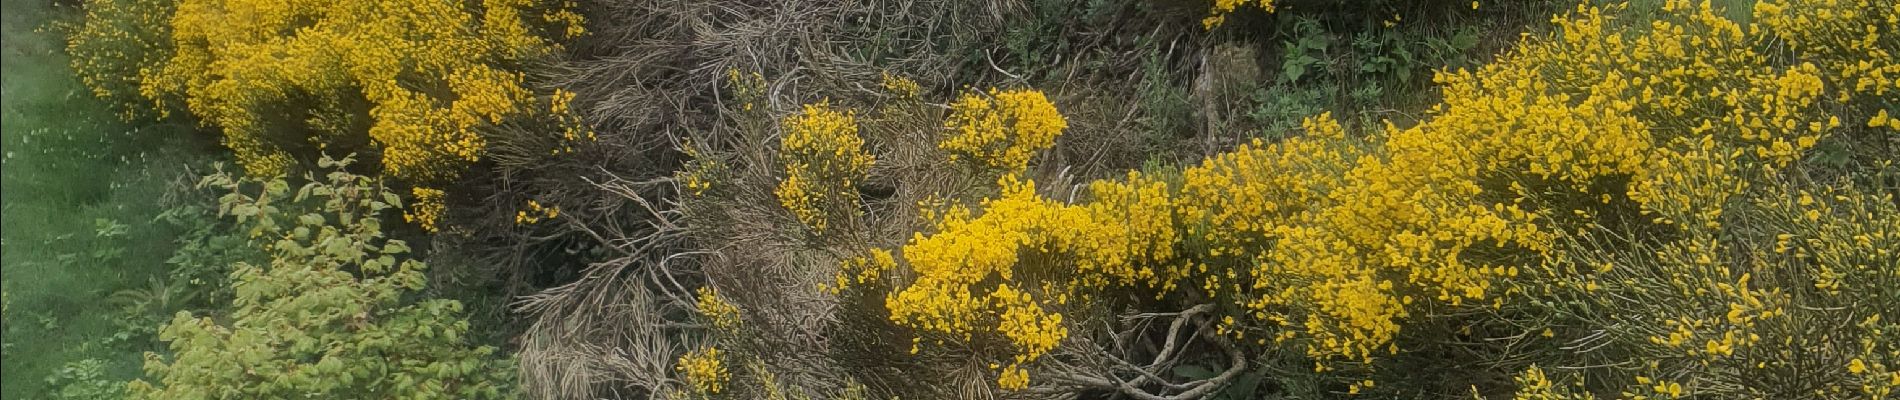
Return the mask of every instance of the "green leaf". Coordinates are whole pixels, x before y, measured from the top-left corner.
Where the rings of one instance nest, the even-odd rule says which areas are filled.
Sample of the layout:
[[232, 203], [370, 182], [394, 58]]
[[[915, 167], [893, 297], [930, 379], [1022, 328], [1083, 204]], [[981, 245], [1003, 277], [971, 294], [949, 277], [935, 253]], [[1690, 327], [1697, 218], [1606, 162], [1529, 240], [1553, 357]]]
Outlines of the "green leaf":
[[382, 252], [385, 254], [391, 254], [391, 255], [407, 253], [410, 249], [403, 240], [389, 240], [383, 245]]
[[[1297, 81], [1306, 73], [1307, 64], [1294, 60], [1283, 64], [1282, 79], [1287, 82]], [[1309, 56], [1306, 60], [1312, 60]]]

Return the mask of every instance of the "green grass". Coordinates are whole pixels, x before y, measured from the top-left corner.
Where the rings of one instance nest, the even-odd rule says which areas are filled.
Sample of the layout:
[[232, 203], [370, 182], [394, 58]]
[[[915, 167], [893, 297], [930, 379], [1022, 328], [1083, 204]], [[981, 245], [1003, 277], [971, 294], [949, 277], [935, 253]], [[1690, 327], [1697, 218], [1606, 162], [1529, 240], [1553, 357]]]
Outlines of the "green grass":
[[4, 80], [0, 84], [0, 134], [5, 141], [0, 182], [0, 271], [8, 302], [1, 374], [0, 399], [57, 398], [46, 378], [66, 364], [91, 358], [106, 361], [106, 377], [113, 380], [137, 377], [141, 352], [156, 347], [148, 333], [113, 339], [125, 331], [125, 313], [103, 300], [116, 291], [143, 286], [149, 277], [163, 275], [179, 229], [153, 220], [165, 207], [161, 199], [176, 186], [187, 164], [200, 163], [210, 153], [202, 138], [177, 125], [126, 124], [88, 94], [70, 71], [60, 37], [49, 29], [51, 19], [76, 11], [52, 9], [48, 0], [2, 0]]

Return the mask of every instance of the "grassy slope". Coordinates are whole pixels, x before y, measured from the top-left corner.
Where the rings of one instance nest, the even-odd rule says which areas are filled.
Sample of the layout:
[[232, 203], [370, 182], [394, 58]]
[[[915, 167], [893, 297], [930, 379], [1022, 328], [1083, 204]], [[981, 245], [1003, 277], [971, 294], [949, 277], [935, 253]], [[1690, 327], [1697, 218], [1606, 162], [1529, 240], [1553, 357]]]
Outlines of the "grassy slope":
[[[189, 161], [205, 153], [204, 144], [174, 126], [136, 127], [119, 121], [108, 108], [91, 98], [70, 71], [60, 37], [48, 29], [51, 19], [74, 10], [53, 10], [48, 0], [4, 0], [4, 79], [0, 86], [0, 136], [4, 136], [4, 170], [0, 190], [4, 208], [0, 215], [0, 266], [9, 300], [1, 398], [12, 399], [49, 398], [46, 376], [66, 363], [88, 358], [107, 360], [109, 379], [129, 378], [138, 374], [139, 354], [152, 346], [149, 337], [115, 341], [108, 338], [122, 331], [123, 312], [103, 299], [118, 290], [139, 286], [167, 269], [164, 261], [175, 247], [176, 228], [153, 220], [163, 207], [160, 200]], [[124, 233], [100, 235], [100, 220], [124, 224]]]

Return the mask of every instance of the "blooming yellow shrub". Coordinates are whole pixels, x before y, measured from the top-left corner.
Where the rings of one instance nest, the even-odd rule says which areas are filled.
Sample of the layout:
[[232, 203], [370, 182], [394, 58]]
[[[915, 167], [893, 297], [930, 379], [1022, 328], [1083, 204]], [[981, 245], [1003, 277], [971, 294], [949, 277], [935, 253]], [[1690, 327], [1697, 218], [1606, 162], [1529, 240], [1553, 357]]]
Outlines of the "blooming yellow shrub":
[[[292, 96], [359, 97], [370, 104], [368, 136], [383, 148], [383, 163], [387, 173], [405, 179], [447, 178], [480, 156], [485, 142], [474, 130], [532, 111], [523, 106], [533, 101], [520, 73], [501, 68], [550, 51], [556, 46], [537, 32], [537, 17], [573, 15], [565, 7], [534, 0], [488, 0], [475, 14], [460, 1], [416, 0], [397, 2], [258, 2], [246, 0], [185, 0], [170, 21], [177, 53], [142, 82], [142, 92], [158, 101], [161, 94], [183, 94], [188, 110], [225, 131], [227, 145], [235, 150], [248, 171], [261, 176], [283, 171], [283, 150], [267, 136], [269, 107], [292, 101]], [[329, 135], [359, 135], [365, 132], [318, 132]], [[561, 26], [557, 34], [579, 33]]]
[[1818, 0], [1814, 1], [1760, 2], [1755, 5], [1754, 19], [1757, 23], [1749, 33], [1772, 35], [1811, 56], [1832, 84], [1832, 95], [1843, 102], [1866, 96], [1889, 96], [1890, 92], [1900, 90], [1900, 63], [1892, 62], [1900, 48], [1900, 32], [1896, 32], [1900, 5], [1888, 1], [1866, 0]]
[[97, 97], [124, 107], [121, 115], [128, 119], [148, 113], [141, 106], [152, 102], [141, 95], [140, 83], [156, 72], [150, 66], [159, 64], [171, 55], [172, 49], [168, 20], [177, 7], [177, 0], [122, 0], [102, 1], [97, 0], [84, 2], [85, 17], [78, 25], [69, 27], [67, 49], [73, 69], [80, 80]]
[[[1639, 232], [1611, 231], [1599, 226], [1563, 235], [1562, 254], [1546, 266], [1531, 269], [1515, 286], [1536, 299], [1533, 309], [1549, 307], [1577, 317], [1565, 321], [1587, 323], [1586, 329], [1606, 333], [1607, 342], [1597, 346], [1601, 355], [1623, 355], [1603, 362], [1646, 366], [1633, 372], [1634, 385], [1621, 381], [1626, 397], [1663, 398], [1709, 397], [1738, 398], [1780, 395], [1814, 398], [1887, 398], [1900, 386], [1900, 374], [1892, 374], [1891, 363], [1900, 353], [1900, 325], [1882, 319], [1900, 308], [1900, 297], [1874, 287], [1899, 276], [1900, 259], [1890, 249], [1900, 246], [1900, 216], [1889, 194], [1870, 194], [1849, 186], [1794, 189], [1787, 181], [1759, 180], [1728, 204], [1724, 224], [1658, 222], [1651, 226], [1672, 226], [1670, 238], [1633, 239]], [[1673, 216], [1687, 222], [1698, 215], [1658, 212]]]
[[[1048, 311], [1043, 305], [1062, 305], [1072, 296], [1091, 296], [1096, 290], [1113, 287], [1148, 289], [1159, 298], [1184, 285], [1214, 297], [1234, 299], [1255, 285], [1233, 271], [1258, 261], [1240, 247], [1276, 227], [1275, 216], [1283, 216], [1320, 197], [1313, 188], [1335, 180], [1299, 181], [1300, 171], [1289, 174], [1290, 180], [1254, 181], [1269, 170], [1306, 171], [1319, 177], [1336, 171], [1346, 159], [1317, 138], [1344, 140], [1336, 123], [1325, 117], [1310, 122], [1316, 137], [1271, 145], [1256, 144], [1187, 171], [1185, 188], [1175, 188], [1163, 180], [1134, 172], [1124, 181], [1099, 181], [1090, 185], [1091, 203], [1070, 206], [1036, 196], [1034, 184], [1010, 174], [1000, 179], [1001, 196], [981, 202], [982, 214], [954, 205], [939, 220], [933, 236], [919, 236], [903, 248], [904, 259], [918, 277], [886, 300], [893, 320], [901, 325], [968, 340], [978, 333], [992, 332], [1014, 344], [1018, 355], [1000, 372], [999, 386], [1017, 389], [1028, 384], [1024, 365], [1048, 353], [1068, 335], [1061, 314]], [[1026, 253], [1073, 257], [1073, 269], [1048, 269], [1021, 265]], [[1068, 288], [1046, 291], [1042, 283], [1054, 279]], [[1195, 254], [1178, 254], [1185, 241], [1192, 241]], [[1219, 227], [1190, 222], [1216, 220], [1232, 223]], [[1177, 191], [1206, 195], [1180, 196]], [[1289, 190], [1276, 185], [1294, 184]]]
[[816, 231], [825, 232], [834, 213], [844, 209], [855, 210], [857, 202], [857, 186], [875, 161], [874, 157], [865, 152], [855, 116], [850, 111], [840, 112], [832, 109], [827, 102], [806, 105], [802, 113], [785, 118], [782, 124], [784, 135], [781, 141], [779, 154], [786, 173], [775, 193], [781, 204], [801, 222]]
[[919, 236], [902, 250], [917, 279], [886, 299], [891, 319], [899, 325], [969, 340], [978, 332], [992, 332], [1008, 338], [1018, 353], [1003, 371], [998, 384], [1008, 388], [1022, 388], [1029, 380], [1023, 364], [1038, 359], [1068, 335], [1060, 315], [1046, 312], [1035, 297], [1023, 289], [1027, 278], [1018, 279], [1015, 267], [1022, 252], [1067, 245], [1085, 229], [1087, 215], [1079, 208], [1064, 206], [1035, 196], [1033, 182], [1020, 181], [1012, 174], [1001, 178], [1002, 197], [983, 201], [984, 215], [973, 217], [968, 209], [953, 206], [938, 224], [938, 234], [929, 237]]
[[[1900, 305], [1888, 292], [1860, 285], [1893, 279], [1872, 271], [1895, 265], [1891, 228], [1898, 225], [1890, 196], [1828, 186], [1796, 188], [1782, 168], [1806, 157], [1803, 151], [1851, 126], [1841, 120], [1879, 119], [1890, 96], [1871, 76], [1890, 73], [1896, 63], [1884, 54], [1899, 48], [1900, 11], [1891, 2], [1813, 1], [1757, 2], [1753, 26], [1742, 26], [1720, 17], [1708, 5], [1677, 1], [1663, 4], [1668, 14], [1642, 34], [1623, 38], [1599, 32], [1615, 21], [1587, 8], [1562, 26], [1578, 34], [1558, 47], [1566, 52], [1539, 54], [1576, 82], [1591, 82], [1591, 74], [1614, 73], [1630, 77], [1630, 88], [1591, 95], [1642, 99], [1632, 111], [1651, 126], [1651, 149], [1625, 190], [1643, 217], [1634, 228], [1613, 229], [1595, 216], [1562, 225], [1560, 251], [1519, 285], [1543, 307], [1558, 308], [1630, 342], [1599, 345], [1647, 364], [1622, 391], [1627, 398], [1745, 397], [1886, 398], [1900, 387], [1900, 375], [1885, 369], [1900, 352], [1894, 324], [1882, 320]], [[1626, 199], [1609, 192], [1603, 203]]]
[[937, 145], [950, 154], [951, 160], [965, 163], [981, 168], [1005, 171], [1023, 171], [1034, 154], [1053, 146], [1055, 140], [1068, 126], [1067, 121], [1040, 91], [1022, 89], [1003, 91], [992, 89], [986, 94], [967, 93], [951, 104], [951, 115], [945, 120], [945, 127], [952, 132]]
[[676, 174], [676, 178], [686, 187], [686, 192], [696, 197], [705, 195], [707, 191], [713, 189], [715, 182], [723, 178], [726, 171], [725, 164], [719, 160], [706, 157], [707, 152], [698, 147], [695, 142], [687, 141], [679, 146], [689, 161]]
[[[526, 62], [559, 49], [552, 39], [583, 34], [573, 3], [544, 0], [259, 1], [255, 0], [88, 0], [93, 18], [71, 38], [79, 72], [101, 97], [125, 98], [122, 80], [137, 78], [137, 93], [154, 103], [160, 115], [180, 107], [223, 133], [224, 144], [235, 152], [239, 163], [253, 176], [285, 175], [310, 146], [320, 151], [335, 143], [368, 143], [379, 151], [384, 173], [422, 186], [451, 179], [484, 155], [488, 144], [481, 131], [505, 123], [532, 122], [556, 127], [570, 141], [592, 136], [567, 111], [570, 92], [541, 97], [530, 89], [520, 68]], [[131, 27], [108, 14], [141, 13]]]
[[[1028, 364], [1053, 351], [1066, 335], [1059, 310], [1072, 298], [1109, 289], [1138, 291], [1160, 301], [1224, 301], [1222, 331], [1237, 339], [1250, 335], [1304, 351], [1320, 371], [1371, 368], [1385, 355], [1401, 352], [1395, 343], [1409, 319], [1422, 311], [1504, 306], [1505, 281], [1576, 255], [1556, 238], [1612, 223], [1604, 214], [1645, 214], [1646, 230], [1722, 228], [1724, 209], [1750, 187], [1737, 181], [1760, 178], [1800, 159], [1803, 152], [1843, 126], [1840, 113], [1871, 116], [1880, 83], [1842, 92], [1895, 63], [1865, 56], [1869, 48], [1894, 49], [1890, 33], [1900, 17], [1896, 8], [1820, 0], [1770, 4], [1756, 10], [1801, 9], [1811, 18], [1850, 18], [1873, 37], [1820, 36], [1849, 43], [1808, 48], [1764, 46], [1763, 42], [1803, 36], [1809, 27], [1762, 22], [1746, 27], [1721, 16], [1710, 5], [1671, 0], [1645, 30], [1622, 30], [1613, 9], [1585, 5], [1555, 20], [1558, 32], [1526, 38], [1517, 49], [1479, 69], [1438, 72], [1444, 100], [1413, 126], [1391, 124], [1354, 138], [1327, 114], [1307, 120], [1303, 137], [1270, 144], [1254, 143], [1182, 171], [1179, 181], [1132, 172], [1127, 178], [1093, 182], [1082, 202], [1070, 204], [1038, 196], [1034, 184], [1007, 173], [998, 183], [1000, 194], [973, 208], [953, 207], [903, 248], [900, 264], [916, 274], [886, 300], [894, 323], [954, 339], [993, 334], [1014, 344], [1017, 355], [997, 380], [1002, 387], [1025, 387]], [[1736, 250], [1712, 237], [1688, 237], [1655, 249], [1652, 257], [1704, 270], [1674, 285], [1720, 307], [1720, 312], [1676, 318], [1672, 329], [1651, 336], [1685, 356], [1722, 358], [1761, 350], [1759, 321], [1779, 321], [1788, 308], [1787, 293], [1750, 285], [1750, 275], [1705, 259]], [[966, 97], [954, 104], [950, 126], [961, 131], [941, 147], [956, 155], [1019, 172], [1030, 151], [975, 151], [1017, 147], [983, 98]], [[1650, 383], [1650, 394], [1681, 395], [1681, 383]], [[1588, 291], [1612, 284], [1578, 279], [1576, 287]], [[1372, 381], [1351, 380], [1350, 391], [1371, 387]]]

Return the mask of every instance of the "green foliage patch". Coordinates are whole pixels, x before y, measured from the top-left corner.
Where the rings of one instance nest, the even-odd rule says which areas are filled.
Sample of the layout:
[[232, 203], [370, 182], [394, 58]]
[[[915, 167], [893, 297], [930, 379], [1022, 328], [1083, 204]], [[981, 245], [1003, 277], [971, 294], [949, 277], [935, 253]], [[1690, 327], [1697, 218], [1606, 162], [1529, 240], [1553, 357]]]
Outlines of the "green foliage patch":
[[507, 360], [495, 356], [495, 348], [468, 344], [469, 324], [461, 318], [462, 304], [452, 300], [410, 300], [408, 295], [424, 288], [426, 264], [410, 258], [407, 244], [384, 236], [382, 220], [401, 204], [399, 197], [376, 180], [342, 171], [352, 160], [322, 158], [318, 166], [331, 170], [325, 179], [315, 179], [294, 192], [283, 179], [237, 179], [221, 172], [206, 177], [205, 184], [231, 191], [220, 200], [219, 214], [234, 216], [255, 245], [269, 253], [269, 264], [242, 262], [233, 265], [230, 277], [234, 297], [230, 314], [215, 318], [182, 311], [159, 331], [160, 339], [170, 342], [169, 354], [146, 353], [146, 370], [150, 378], [130, 384], [133, 399], [212, 398], [285, 398], [292, 397], [442, 399], [501, 398], [513, 384], [513, 368]]

